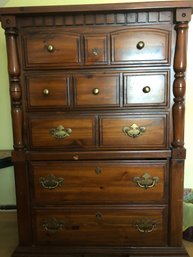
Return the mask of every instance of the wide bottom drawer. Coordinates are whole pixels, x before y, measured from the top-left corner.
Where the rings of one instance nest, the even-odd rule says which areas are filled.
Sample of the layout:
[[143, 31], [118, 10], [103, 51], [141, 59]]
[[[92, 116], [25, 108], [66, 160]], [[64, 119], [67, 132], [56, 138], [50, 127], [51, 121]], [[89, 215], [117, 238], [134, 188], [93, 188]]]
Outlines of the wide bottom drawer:
[[73, 208], [59, 209], [36, 210], [34, 214], [34, 230], [36, 244], [47, 244], [45, 243], [67, 246], [145, 246], [161, 246], [166, 245], [167, 226], [166, 217], [166, 208], [162, 207], [155, 207], [125, 208], [119, 207], [115, 208], [89, 207]]

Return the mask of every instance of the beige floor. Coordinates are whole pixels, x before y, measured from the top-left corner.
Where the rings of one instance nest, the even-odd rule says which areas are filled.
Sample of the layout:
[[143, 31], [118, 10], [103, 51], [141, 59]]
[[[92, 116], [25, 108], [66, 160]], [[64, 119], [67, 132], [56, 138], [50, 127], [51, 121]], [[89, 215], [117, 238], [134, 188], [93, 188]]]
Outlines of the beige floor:
[[[17, 233], [17, 229], [16, 212], [12, 211], [8, 212], [0, 212], [0, 257], [11, 257], [11, 255], [13, 251], [17, 244], [18, 240]], [[184, 244], [188, 252], [190, 257], [193, 257], [193, 244], [192, 242], [184, 241]]]

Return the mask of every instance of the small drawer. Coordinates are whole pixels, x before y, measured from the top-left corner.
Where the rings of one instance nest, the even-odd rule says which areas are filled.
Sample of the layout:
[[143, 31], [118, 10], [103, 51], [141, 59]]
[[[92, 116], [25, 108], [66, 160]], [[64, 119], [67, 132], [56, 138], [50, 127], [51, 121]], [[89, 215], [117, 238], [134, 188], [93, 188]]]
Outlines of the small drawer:
[[53, 210], [39, 210], [35, 211], [35, 232], [34, 230], [35, 237], [36, 244], [45, 244], [49, 242], [51, 244], [69, 246], [147, 246], [164, 246], [166, 243], [167, 234], [166, 223], [166, 209], [163, 207], [158, 207], [154, 206], [154, 208], [137, 208], [139, 207], [131, 208], [112, 208], [90, 207], [67, 209], [62, 210], [57, 209]]
[[81, 149], [87, 148], [95, 146], [95, 118], [86, 116], [81, 117], [77, 117], [61, 116], [57, 118], [50, 116], [47, 119], [44, 114], [44, 117], [39, 116], [38, 118], [30, 118], [29, 122], [30, 136], [30, 144], [31, 148], [37, 148], [39, 149], [48, 147], [57, 148], [68, 149], [72, 149], [76, 148]]
[[94, 34], [87, 34], [89, 35], [84, 35], [85, 49], [85, 63], [86, 65], [107, 64], [108, 62], [108, 40], [109, 42], [108, 37], [107, 35], [99, 34], [100, 35]]
[[100, 142], [100, 146], [106, 148], [114, 148], [137, 149], [162, 149], [168, 147], [168, 115], [166, 114], [160, 115], [162, 114], [156, 115], [144, 114], [138, 115], [132, 114], [134, 115], [122, 116], [100, 116], [100, 129], [101, 135]]
[[166, 71], [158, 71], [154, 72], [148, 72], [144, 73], [140, 72], [130, 73], [125, 73], [124, 76], [124, 106], [153, 106], [151, 105], [158, 107], [163, 106], [167, 106], [169, 101], [169, 94], [168, 89], [170, 88], [169, 85], [169, 73]]
[[87, 73], [83, 74], [73, 75], [74, 81], [74, 98], [75, 106], [78, 107], [91, 107], [95, 108], [100, 107], [115, 107], [119, 106], [120, 102], [120, 93], [119, 95], [120, 87], [120, 75], [115, 73]]
[[170, 43], [171, 37], [168, 31], [154, 28], [133, 28], [129, 29], [121, 30], [111, 33], [111, 45], [112, 53], [111, 60], [112, 64], [127, 64], [148, 63], [146, 64], [155, 63], [159, 63], [166, 64], [170, 63]]
[[45, 204], [58, 205], [66, 203], [87, 203], [98, 204], [111, 203], [115, 204], [122, 203], [135, 202], [146, 203], [150, 202], [163, 203], [166, 199], [166, 187], [165, 189], [168, 165], [166, 161], [159, 161], [121, 162], [119, 163], [114, 161], [108, 162], [85, 162], [83, 163], [79, 161], [75, 163], [71, 162], [32, 162], [30, 167], [34, 190], [33, 195], [36, 204]]
[[28, 32], [23, 38], [23, 42], [25, 54], [25, 61], [26, 67], [38, 66], [42, 67], [55, 66], [74, 66], [80, 65], [81, 61], [81, 51], [80, 34], [71, 32], [66, 32], [62, 30], [53, 30], [51, 29], [47, 31], [39, 30]]
[[40, 74], [42, 75], [37, 74], [35, 75], [26, 77], [27, 91], [26, 89], [27, 94], [27, 98], [28, 108], [39, 107], [49, 107], [53, 108], [61, 106], [62, 107], [67, 107], [68, 105], [68, 78], [64, 75], [60, 75]]

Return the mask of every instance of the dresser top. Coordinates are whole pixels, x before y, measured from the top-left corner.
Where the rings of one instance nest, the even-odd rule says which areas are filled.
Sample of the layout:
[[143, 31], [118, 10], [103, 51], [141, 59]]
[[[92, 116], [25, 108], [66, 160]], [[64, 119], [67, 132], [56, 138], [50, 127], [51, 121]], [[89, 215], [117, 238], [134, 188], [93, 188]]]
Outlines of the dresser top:
[[73, 5], [69, 5], [47, 6], [38, 6], [16, 7], [6, 7], [0, 8], [0, 15], [19, 14], [19, 15], [26, 14], [49, 13], [59, 13], [64, 12], [68, 13], [73, 12], [98, 12], [111, 11], [132, 10], [155, 9], [163, 9], [168, 8], [166, 9], [181, 8], [193, 8], [193, 0], [189, 0], [185, 1], [178, 0], [176, 1], [159, 1], [137, 2], [119, 3], [97, 4], [93, 4]]

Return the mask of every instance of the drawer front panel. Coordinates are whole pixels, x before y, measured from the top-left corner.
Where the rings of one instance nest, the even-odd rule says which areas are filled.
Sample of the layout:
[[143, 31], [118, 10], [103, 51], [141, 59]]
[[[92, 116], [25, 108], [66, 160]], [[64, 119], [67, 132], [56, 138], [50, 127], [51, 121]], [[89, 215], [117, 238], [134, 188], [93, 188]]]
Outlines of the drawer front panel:
[[57, 205], [70, 202], [79, 203], [117, 203], [140, 202], [164, 202], [166, 195], [165, 189], [167, 172], [167, 161], [157, 161], [125, 162], [120, 163], [113, 161], [111, 162], [75, 162], [77, 163], [70, 162], [66, 163], [62, 162], [43, 162], [31, 163], [32, 179], [34, 183], [34, 192], [33, 194], [36, 204], [52, 204]]
[[145, 73], [139, 72], [135, 72], [137, 73], [125, 73], [124, 76], [124, 105], [127, 106], [149, 106], [153, 105], [160, 106], [165, 106], [168, 104], [169, 98], [169, 94], [168, 90], [169, 86], [169, 77], [168, 72], [157, 72], [151, 73], [149, 72]]
[[107, 116], [101, 117], [100, 120], [101, 135], [100, 146], [102, 147], [123, 148], [134, 149], [138, 149], [142, 148], [145, 149], [166, 148], [168, 144], [167, 143], [168, 140], [167, 135], [167, 115], [147, 115], [142, 115], [120, 116], [119, 117]]
[[86, 65], [101, 64], [107, 64], [108, 60], [108, 39], [107, 35], [99, 34], [100, 35], [94, 34], [89, 34], [84, 36], [85, 44], [85, 63]]
[[68, 103], [68, 81], [66, 76], [58, 75], [51, 75], [47, 74], [41, 75], [36, 74], [36, 76], [31, 76], [26, 79], [27, 81], [27, 91], [28, 107], [52, 107], [52, 108], [60, 106], [67, 107]]
[[70, 246], [151, 246], [161, 246], [165, 245], [167, 232], [166, 227], [166, 221], [164, 219], [166, 215], [166, 210], [163, 208], [149, 208], [121, 209], [123, 208], [115, 209], [106, 209], [98, 207], [100, 208], [84, 209], [79, 208], [77, 209], [56, 210], [52, 211], [50, 210], [39, 211], [37, 210], [35, 214], [36, 239], [37, 243], [42, 244], [46, 243]]
[[169, 32], [164, 30], [157, 29], [141, 28], [137, 29], [133, 29], [118, 31], [111, 34], [112, 52], [111, 60], [113, 64], [124, 64], [130, 63], [128, 64], [143, 63], [170, 63], [170, 51], [169, 47], [170, 45], [169, 41], [170, 39]]
[[50, 118], [52, 117], [46, 119], [45, 117], [33, 118], [29, 121], [30, 129], [30, 144], [32, 148], [43, 148], [50, 147], [55, 148], [72, 149], [74, 148], [83, 149], [87, 147], [93, 147], [95, 144], [95, 118], [91, 117], [87, 117], [76, 117], [68, 118], [70, 117], [54, 118]]
[[42, 66], [46, 67], [50, 65], [62, 65], [66, 66], [73, 65], [80, 65], [81, 61], [81, 55], [80, 36], [78, 33], [74, 33], [61, 31], [56, 32], [55, 30], [49, 30], [48, 32], [40, 31], [33, 31], [27, 34], [23, 39], [24, 43], [25, 57], [25, 62], [27, 67], [34, 66]]
[[104, 73], [104, 74], [100, 73], [96, 74], [90, 73], [86, 73], [88, 74], [84, 74], [74, 75], [74, 80], [75, 102], [75, 106], [80, 107], [101, 107], [105, 106], [109, 107], [110, 106], [114, 107], [119, 106], [120, 98], [119, 100], [120, 80], [120, 75], [118, 74], [108, 74]]

